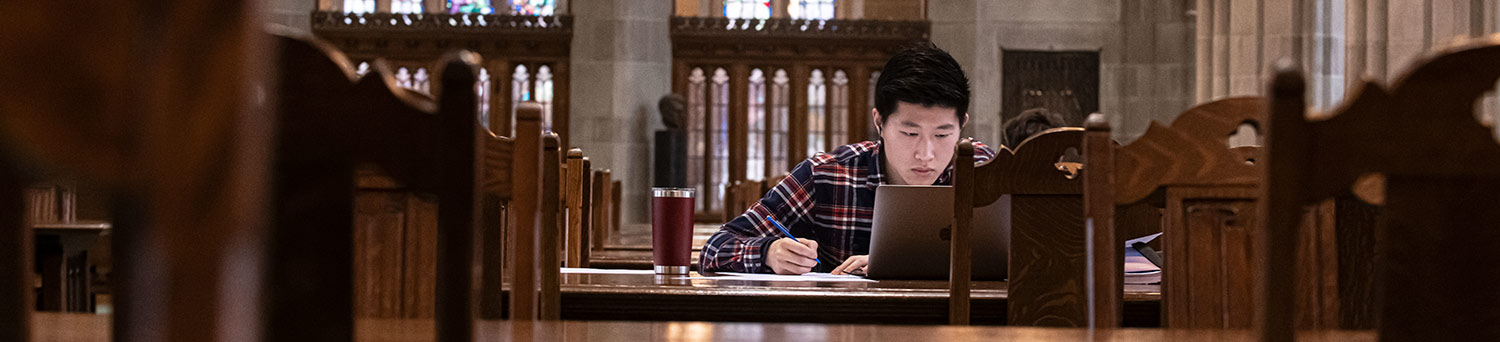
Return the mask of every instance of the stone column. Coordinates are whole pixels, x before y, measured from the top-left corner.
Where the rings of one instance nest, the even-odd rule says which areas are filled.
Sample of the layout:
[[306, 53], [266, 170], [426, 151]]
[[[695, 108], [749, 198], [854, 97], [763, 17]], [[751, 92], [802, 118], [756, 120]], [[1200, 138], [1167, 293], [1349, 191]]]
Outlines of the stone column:
[[651, 181], [651, 132], [662, 128], [657, 110], [657, 99], [670, 92], [671, 60], [669, 24], [672, 13], [672, 1], [595, 0], [579, 4], [571, 9], [575, 19], [570, 65], [570, 120], [572, 124], [570, 142], [583, 150], [595, 167], [612, 169], [612, 179], [622, 180], [622, 220], [628, 223], [646, 222]]
[[[1114, 136], [1119, 141], [1130, 141], [1142, 134], [1152, 121], [1166, 123], [1194, 104], [1194, 22], [1183, 2], [1167, 0], [1121, 1], [1118, 39], [1119, 53], [1102, 53], [1101, 61], [1106, 67], [1101, 69], [1101, 112], [1108, 113]], [[1118, 62], [1110, 62], [1106, 55], [1117, 55]], [[1113, 99], [1103, 95], [1114, 93]]]
[[[1289, 58], [1298, 64], [1309, 78], [1311, 102], [1314, 107], [1325, 108], [1336, 103], [1342, 98], [1344, 90], [1345, 61], [1346, 11], [1352, 11], [1345, 0], [1200, 0], [1197, 21], [1199, 49], [1197, 59], [1197, 101], [1202, 102], [1233, 96], [1259, 95], [1265, 91], [1272, 67], [1277, 60]], [[1356, 10], [1362, 1], [1355, 0]], [[1204, 57], [1205, 43], [1209, 56]]]
[[342, 1], [338, 0], [321, 0], [311, 4], [305, 0], [271, 0], [269, 4], [264, 4], [260, 7], [264, 9], [261, 13], [265, 22], [283, 25], [305, 31], [310, 30], [310, 13], [315, 10], [331, 11], [338, 12], [343, 10]]
[[931, 23], [931, 41], [952, 55], [964, 69], [970, 81], [971, 89], [971, 103], [967, 109], [971, 119], [962, 132], [962, 136], [973, 136], [987, 143], [996, 144], [1000, 141], [999, 118], [999, 100], [1000, 86], [998, 58], [993, 50], [999, 50], [993, 40], [980, 40], [980, 0], [947, 0], [928, 3], [928, 19]]

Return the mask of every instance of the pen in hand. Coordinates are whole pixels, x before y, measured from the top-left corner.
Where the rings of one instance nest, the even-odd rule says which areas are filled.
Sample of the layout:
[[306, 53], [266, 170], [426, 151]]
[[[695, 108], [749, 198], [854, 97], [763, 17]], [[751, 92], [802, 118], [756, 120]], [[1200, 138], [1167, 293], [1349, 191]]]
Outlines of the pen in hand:
[[[769, 220], [772, 224], [774, 226], [790, 238], [794, 242], [800, 243], [800, 241], [791, 234], [790, 231], [778, 223], [774, 215], [768, 215], [767, 216]], [[820, 264], [820, 260], [818, 258], [814, 258], [816, 264]]]

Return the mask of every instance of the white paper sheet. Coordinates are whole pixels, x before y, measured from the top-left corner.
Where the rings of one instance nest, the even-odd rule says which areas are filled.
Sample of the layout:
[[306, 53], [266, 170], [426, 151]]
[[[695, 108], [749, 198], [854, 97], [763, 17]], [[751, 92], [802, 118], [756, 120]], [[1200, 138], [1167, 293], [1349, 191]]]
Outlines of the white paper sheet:
[[876, 282], [876, 281], [853, 275], [833, 275], [829, 273], [820, 273], [816, 272], [797, 275], [757, 274], [724, 272], [720, 272], [713, 276], [695, 277], [692, 279], [715, 280], [769, 281], [819, 282]]
[[1149, 235], [1145, 236], [1128, 240], [1125, 242], [1125, 246], [1129, 247], [1135, 245], [1133, 244], [1137, 242], [1144, 243], [1148, 243], [1152, 241], [1164, 233], [1156, 233]]

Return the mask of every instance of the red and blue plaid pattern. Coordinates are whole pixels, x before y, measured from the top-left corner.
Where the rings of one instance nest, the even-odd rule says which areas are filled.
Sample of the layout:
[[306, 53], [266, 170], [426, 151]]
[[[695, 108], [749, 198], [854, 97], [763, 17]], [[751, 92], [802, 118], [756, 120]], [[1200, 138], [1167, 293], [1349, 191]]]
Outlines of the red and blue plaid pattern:
[[[812, 239], [818, 242], [819, 265], [814, 268], [814, 272], [829, 272], [849, 257], [868, 253], [875, 192], [886, 180], [881, 168], [881, 146], [879, 142], [866, 141], [842, 146], [829, 153], [819, 153], [798, 164], [789, 175], [740, 216], [723, 225], [703, 246], [699, 264], [701, 272], [722, 272], [769, 273], [773, 271], [764, 263], [764, 252], [774, 240], [785, 236], [766, 220], [770, 214], [800, 239]], [[975, 163], [991, 159], [995, 152], [983, 144], [975, 142]], [[939, 176], [934, 186], [951, 184], [952, 165]]]

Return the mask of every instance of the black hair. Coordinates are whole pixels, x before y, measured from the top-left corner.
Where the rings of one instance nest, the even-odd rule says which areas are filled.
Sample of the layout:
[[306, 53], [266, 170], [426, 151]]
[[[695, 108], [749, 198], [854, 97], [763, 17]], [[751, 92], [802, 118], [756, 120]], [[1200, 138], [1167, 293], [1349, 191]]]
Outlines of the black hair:
[[885, 65], [876, 84], [875, 97], [875, 107], [881, 122], [885, 122], [896, 109], [898, 101], [925, 106], [952, 107], [961, 125], [964, 122], [970, 99], [970, 88], [969, 81], [958, 62], [948, 53], [930, 42], [922, 42], [902, 50], [893, 56]]
[[1005, 136], [1004, 145], [1015, 149], [1025, 139], [1049, 129], [1067, 126], [1060, 114], [1050, 111], [1045, 108], [1034, 108], [1022, 112], [1002, 125]]

